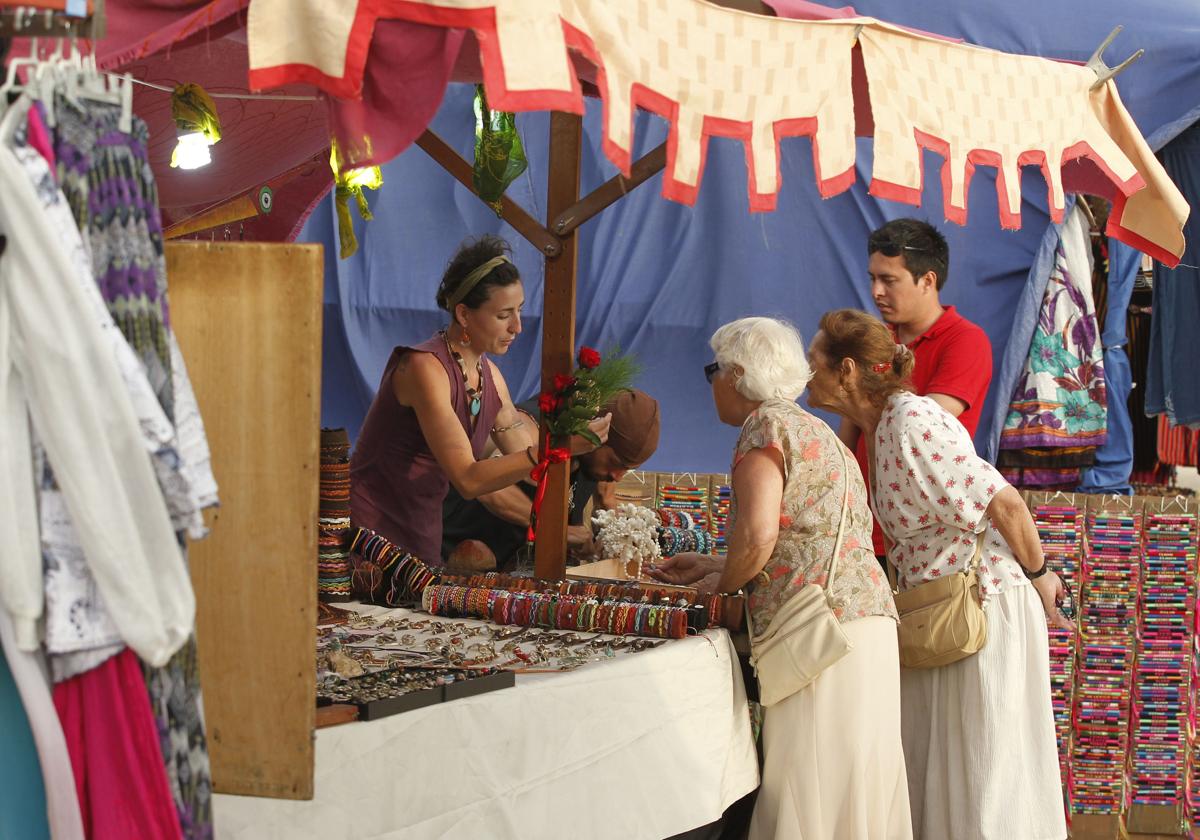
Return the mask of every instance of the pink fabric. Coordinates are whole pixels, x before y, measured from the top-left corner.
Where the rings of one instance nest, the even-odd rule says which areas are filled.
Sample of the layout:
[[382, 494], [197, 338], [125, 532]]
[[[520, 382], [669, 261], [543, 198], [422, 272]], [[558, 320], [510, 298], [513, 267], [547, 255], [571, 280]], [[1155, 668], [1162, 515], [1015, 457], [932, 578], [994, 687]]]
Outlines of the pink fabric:
[[379, 20], [375, 28], [360, 101], [330, 98], [329, 116], [331, 127], [348, 165], [356, 167], [386, 163], [411, 145], [431, 121], [441, 103], [464, 38], [464, 31], [393, 20]]
[[164, 761], [142, 671], [135, 655], [127, 649], [98, 667], [55, 685], [53, 696], [70, 754], [86, 833], [89, 840], [182, 840], [181, 829], [165, 771]]
[[[212, 38], [209, 29], [239, 13], [249, 4], [249, 0], [137, 0], [105, 4], [107, 36], [97, 43], [97, 59], [101, 69], [114, 69], [135, 61], [139, 61], [193, 37]], [[241, 21], [236, 18], [232, 23], [240, 29]]]
[[[837, 8], [831, 8], [809, 0], [763, 0], [772, 9], [778, 17], [803, 20], [819, 20], [846, 19], [862, 16], [850, 5]], [[941, 34], [895, 24], [901, 28], [913, 33], [943, 40], [953, 43], [963, 43], [964, 39], [945, 36]]]
[[46, 161], [51, 172], [56, 171], [56, 157], [53, 150], [50, 136], [38, 107], [30, 107], [27, 116], [27, 138], [30, 146], [38, 152]]

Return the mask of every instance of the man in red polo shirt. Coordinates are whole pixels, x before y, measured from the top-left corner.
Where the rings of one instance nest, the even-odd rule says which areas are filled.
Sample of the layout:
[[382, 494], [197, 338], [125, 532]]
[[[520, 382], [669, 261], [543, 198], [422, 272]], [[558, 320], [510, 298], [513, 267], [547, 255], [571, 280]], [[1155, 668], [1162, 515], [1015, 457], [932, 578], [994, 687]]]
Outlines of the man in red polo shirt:
[[[912, 349], [916, 361], [912, 382], [915, 392], [934, 400], [959, 419], [973, 438], [992, 376], [992, 358], [989, 338], [981, 328], [959, 315], [952, 306], [943, 306], [938, 298], [947, 278], [949, 257], [947, 241], [932, 225], [915, 219], [907, 218], [890, 221], [869, 236], [868, 247], [872, 297], [883, 320], [891, 326], [898, 340]], [[869, 473], [866, 445], [857, 426], [844, 420], [838, 435], [854, 451], [869, 490]], [[875, 554], [882, 556], [885, 552], [881, 531], [876, 523], [874, 530]]]

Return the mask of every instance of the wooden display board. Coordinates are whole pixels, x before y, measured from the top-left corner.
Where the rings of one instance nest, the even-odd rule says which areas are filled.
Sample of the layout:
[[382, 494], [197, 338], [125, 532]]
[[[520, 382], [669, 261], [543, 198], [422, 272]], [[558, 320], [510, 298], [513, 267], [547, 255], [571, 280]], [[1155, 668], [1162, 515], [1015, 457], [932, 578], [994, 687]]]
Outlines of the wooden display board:
[[312, 798], [314, 773], [316, 580], [323, 256], [321, 245], [180, 242], [166, 244], [172, 322], [185, 357], [206, 428], [221, 505], [210, 518], [212, 533], [191, 548], [190, 562], [197, 603], [197, 640], [215, 792], [299, 799]]

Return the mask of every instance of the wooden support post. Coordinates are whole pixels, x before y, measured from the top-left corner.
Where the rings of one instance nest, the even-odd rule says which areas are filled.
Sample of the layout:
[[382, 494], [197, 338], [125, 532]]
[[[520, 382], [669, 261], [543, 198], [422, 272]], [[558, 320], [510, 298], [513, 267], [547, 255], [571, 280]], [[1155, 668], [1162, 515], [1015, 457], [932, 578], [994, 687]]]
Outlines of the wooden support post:
[[[560, 240], [534, 219], [519, 205], [504, 194], [500, 200], [503, 219], [529, 242], [539, 249], [547, 259], [557, 257], [561, 252]], [[445, 170], [476, 195], [473, 180], [473, 166], [433, 131], [427, 130], [415, 141], [417, 145]]]
[[[556, 257], [547, 257], [544, 276], [542, 386], [544, 390], [557, 374], [569, 374], [574, 366], [577, 235], [572, 231], [561, 239], [561, 253]], [[551, 115], [548, 169], [547, 214], [548, 224], [577, 202], [579, 197], [582, 119], [577, 115], [553, 111]], [[562, 579], [565, 573], [570, 462], [550, 465], [547, 488], [538, 522], [535, 550], [535, 575], [543, 579]], [[555, 445], [566, 445], [566, 441], [554, 441]]]

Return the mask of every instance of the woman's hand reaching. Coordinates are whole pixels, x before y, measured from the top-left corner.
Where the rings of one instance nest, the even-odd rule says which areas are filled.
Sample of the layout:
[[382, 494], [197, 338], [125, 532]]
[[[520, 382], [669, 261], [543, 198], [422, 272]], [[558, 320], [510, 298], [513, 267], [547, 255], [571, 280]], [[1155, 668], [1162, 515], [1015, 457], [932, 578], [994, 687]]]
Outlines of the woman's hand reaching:
[[713, 557], [687, 551], [664, 559], [648, 568], [649, 575], [656, 580], [673, 585], [692, 586], [714, 574], [719, 576], [723, 569], [721, 561]]

